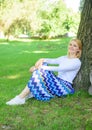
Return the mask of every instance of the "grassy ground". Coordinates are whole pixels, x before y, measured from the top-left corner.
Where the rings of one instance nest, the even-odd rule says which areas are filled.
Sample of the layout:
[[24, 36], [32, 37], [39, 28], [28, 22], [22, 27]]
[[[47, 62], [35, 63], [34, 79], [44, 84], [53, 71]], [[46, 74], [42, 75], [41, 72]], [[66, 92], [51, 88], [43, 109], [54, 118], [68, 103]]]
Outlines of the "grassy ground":
[[57, 57], [66, 54], [67, 50], [67, 44], [70, 39], [68, 37], [67, 39], [63, 38], [64, 39], [59, 39], [48, 41], [31, 40], [29, 41], [10, 41], [8, 42], [4, 40], [0, 40], [0, 130], [92, 130], [92, 97], [88, 95], [88, 93], [84, 91], [79, 91], [77, 92], [73, 95], [68, 96], [64, 98], [55, 98], [48, 102], [44, 102], [38, 101], [34, 99], [29, 99], [26, 103], [25, 105], [19, 106], [8, 106], [4, 103], [19, 93], [24, 87], [28, 81], [31, 74], [29, 73], [29, 69], [39, 58], [46, 57]]

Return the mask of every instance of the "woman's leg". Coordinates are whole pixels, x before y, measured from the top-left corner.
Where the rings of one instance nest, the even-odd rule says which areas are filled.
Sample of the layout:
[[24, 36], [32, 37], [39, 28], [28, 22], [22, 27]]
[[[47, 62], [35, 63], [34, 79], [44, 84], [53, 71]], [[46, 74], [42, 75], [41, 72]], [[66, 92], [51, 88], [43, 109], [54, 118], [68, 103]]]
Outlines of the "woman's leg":
[[26, 97], [30, 92], [29, 88], [26, 86], [21, 93], [14, 98], [7, 102], [5, 103], [8, 105], [18, 105], [25, 104]]
[[25, 98], [30, 92], [29, 88], [28, 87], [27, 85], [19, 95], [20, 98]]

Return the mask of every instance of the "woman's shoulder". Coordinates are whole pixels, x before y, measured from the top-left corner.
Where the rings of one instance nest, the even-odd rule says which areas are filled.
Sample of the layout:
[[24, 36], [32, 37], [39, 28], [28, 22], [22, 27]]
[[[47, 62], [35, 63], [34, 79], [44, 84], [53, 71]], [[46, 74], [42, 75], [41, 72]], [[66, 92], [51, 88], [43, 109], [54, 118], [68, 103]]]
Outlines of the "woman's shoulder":
[[74, 60], [74, 64], [78, 65], [76, 66], [81, 66], [81, 60], [79, 58], [75, 58]]
[[75, 58], [76, 61], [81, 63], [81, 60], [79, 58]]
[[70, 58], [67, 56], [64, 57], [69, 61], [69, 62], [74, 64], [81, 65], [81, 60], [78, 58]]

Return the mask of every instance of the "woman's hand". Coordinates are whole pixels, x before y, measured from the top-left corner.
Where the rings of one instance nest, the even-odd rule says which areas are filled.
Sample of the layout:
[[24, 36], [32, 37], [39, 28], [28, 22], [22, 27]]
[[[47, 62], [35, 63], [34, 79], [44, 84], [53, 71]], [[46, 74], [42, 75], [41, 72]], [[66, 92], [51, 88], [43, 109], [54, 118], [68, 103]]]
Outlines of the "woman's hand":
[[44, 61], [44, 59], [40, 59], [36, 62], [35, 66], [32, 66], [29, 70], [31, 73], [37, 69], [39, 69], [42, 65]]
[[42, 59], [40, 59], [36, 62], [35, 67], [37, 69], [39, 69], [42, 65], [44, 61], [43, 57]]
[[30, 71], [31, 73], [36, 70], [35, 66], [33, 66], [29, 69], [29, 73]]

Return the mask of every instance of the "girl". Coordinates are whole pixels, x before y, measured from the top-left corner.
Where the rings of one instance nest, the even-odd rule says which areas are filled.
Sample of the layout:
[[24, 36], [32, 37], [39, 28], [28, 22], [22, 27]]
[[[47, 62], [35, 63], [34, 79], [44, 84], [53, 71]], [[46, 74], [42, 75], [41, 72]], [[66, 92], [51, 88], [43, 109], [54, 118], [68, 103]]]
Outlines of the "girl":
[[[29, 81], [23, 91], [18, 95], [14, 98], [7, 102], [5, 103], [8, 105], [18, 105], [25, 104], [25, 102], [28, 98], [32, 98], [33, 97], [38, 100], [47, 101], [48, 101], [52, 98], [56, 96], [60, 97], [66, 95], [75, 93], [74, 92], [74, 88], [72, 87], [73, 81], [77, 74], [81, 66], [81, 62], [79, 58], [80, 58], [82, 49], [82, 44], [80, 40], [78, 39], [74, 39], [70, 41], [68, 48], [68, 53], [67, 55], [56, 58], [43, 58], [37, 61], [35, 65], [36, 66], [34, 66], [30, 68], [30, 72], [33, 72], [31, 77]], [[54, 71], [58, 72], [58, 73], [57, 77], [53, 72], [56, 72]], [[59, 66], [54, 66], [56, 65], [55, 64], [57, 65]], [[53, 63], [54, 65], [52, 66]], [[49, 63], [49, 67], [48, 65]], [[51, 64], [51, 67], [50, 65]]]

